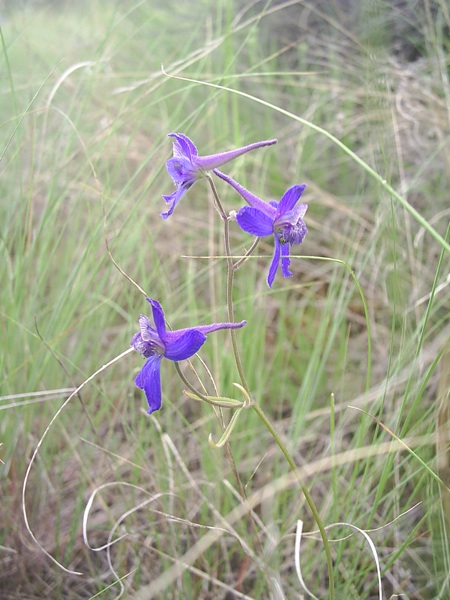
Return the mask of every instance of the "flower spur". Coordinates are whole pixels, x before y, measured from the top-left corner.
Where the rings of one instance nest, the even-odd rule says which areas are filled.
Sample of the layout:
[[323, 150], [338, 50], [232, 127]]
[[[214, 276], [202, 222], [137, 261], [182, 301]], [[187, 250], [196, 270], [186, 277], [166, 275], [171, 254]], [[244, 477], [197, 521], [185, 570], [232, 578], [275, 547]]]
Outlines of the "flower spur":
[[209, 171], [221, 166], [238, 157], [254, 149], [275, 144], [277, 139], [261, 141], [233, 150], [221, 153], [205, 156], [198, 156], [198, 152], [196, 147], [192, 141], [185, 135], [180, 133], [170, 133], [169, 136], [174, 138], [173, 147], [173, 157], [167, 161], [166, 166], [169, 173], [177, 189], [171, 195], [163, 195], [163, 197], [170, 206], [166, 212], [160, 214], [165, 220], [172, 214], [176, 206], [182, 197], [197, 180], [205, 176], [205, 172]]

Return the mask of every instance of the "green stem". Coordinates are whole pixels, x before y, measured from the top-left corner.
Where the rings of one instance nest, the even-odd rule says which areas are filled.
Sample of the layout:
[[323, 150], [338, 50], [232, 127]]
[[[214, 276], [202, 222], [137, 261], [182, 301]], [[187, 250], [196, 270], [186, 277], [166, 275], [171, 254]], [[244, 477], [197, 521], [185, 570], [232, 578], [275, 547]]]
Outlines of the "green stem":
[[[294, 474], [301, 490], [317, 524], [322, 538], [327, 562], [329, 582], [329, 594], [330, 600], [334, 600], [334, 576], [333, 563], [329, 544], [325, 529], [313, 499], [308, 490], [302, 483], [298, 475], [296, 464], [276, 431], [262, 409], [256, 402], [252, 401], [251, 406], [267, 428], [286, 459]], [[232, 297], [235, 267], [233, 263], [229, 235], [229, 220], [224, 210], [212, 177], [208, 173], [206, 175], [214, 195], [216, 207], [223, 221], [224, 227], [224, 240], [225, 252], [227, 259], [227, 300], [228, 318], [230, 322], [234, 322], [234, 310]], [[245, 375], [240, 357], [235, 330], [230, 330], [231, 337], [236, 366], [243, 386], [248, 395], [251, 396], [250, 390]], [[256, 249], [256, 242], [251, 248], [252, 250]]]
[[307, 487], [301, 481], [298, 475], [296, 464], [276, 431], [260, 406], [256, 403], [252, 402], [252, 407], [268, 429], [290, 466], [295, 476], [320, 532], [324, 546], [328, 568], [330, 600], [334, 600], [334, 586], [333, 563], [328, 540], [325, 529], [313, 499]]
[[212, 399], [198, 391], [187, 379], [182, 372], [178, 362], [174, 361], [175, 367], [180, 378], [186, 386], [192, 393], [192, 396], [185, 391], [184, 393], [193, 398], [207, 403], [215, 407], [228, 408], [233, 408], [237, 409], [245, 406], [244, 403], [239, 404], [237, 400], [235, 405], [233, 399], [229, 399], [225, 398], [217, 398], [217, 400]]
[[[229, 235], [229, 220], [223, 208], [216, 188], [213, 179], [208, 173], [207, 177], [214, 195], [216, 206], [223, 222], [224, 228], [224, 240], [225, 252], [227, 259], [227, 290], [226, 288], [227, 299], [228, 321], [234, 324], [234, 310], [232, 296], [234, 276], [234, 268], [231, 251]], [[234, 357], [241, 382], [245, 390], [249, 393], [249, 387], [245, 375], [240, 357], [235, 329], [230, 329]]]
[[236, 271], [239, 269], [242, 264], [246, 261], [256, 248], [259, 243], [261, 239], [261, 238], [257, 237], [254, 241], [249, 249], [245, 252], [244, 256], [243, 256], [236, 261], [233, 266], [233, 270]]

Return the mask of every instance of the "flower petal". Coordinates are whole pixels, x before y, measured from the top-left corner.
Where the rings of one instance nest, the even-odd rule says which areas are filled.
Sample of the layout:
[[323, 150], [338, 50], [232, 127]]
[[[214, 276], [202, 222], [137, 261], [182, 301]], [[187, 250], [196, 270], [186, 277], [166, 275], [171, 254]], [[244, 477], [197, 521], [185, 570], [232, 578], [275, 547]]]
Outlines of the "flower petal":
[[[301, 228], [302, 224], [304, 229], [306, 226], [304, 223], [303, 218], [306, 213], [308, 208], [308, 204], [301, 203], [299, 204], [289, 211], [286, 211], [279, 216], [275, 219], [274, 223], [275, 229], [278, 225], [281, 227], [287, 225], [296, 226]], [[303, 238], [307, 231], [307, 230], [304, 231]]]
[[176, 206], [182, 197], [192, 185], [192, 183], [186, 185], [182, 185], [175, 191], [169, 195], [163, 195], [164, 200], [168, 203], [170, 203], [170, 207], [166, 212], [160, 213], [163, 219], [167, 219], [173, 212]]
[[173, 143], [173, 153], [174, 157], [187, 157], [190, 161], [194, 157], [198, 155], [197, 149], [193, 142], [186, 135], [179, 133], [171, 133], [167, 135], [176, 139]]
[[225, 152], [196, 158], [194, 162], [203, 170], [211, 170], [223, 165], [248, 152], [258, 148], [272, 145], [278, 142], [275, 138], [271, 140], [267, 140], [250, 144], [240, 148]]
[[290, 244], [286, 243], [281, 245], [281, 263], [282, 273], [284, 277], [288, 277], [292, 276], [292, 272], [289, 270], [290, 262]]
[[281, 249], [281, 245], [277, 237], [274, 235], [275, 244], [274, 249], [274, 253], [272, 261], [268, 273], [267, 282], [270, 288], [271, 288], [277, 271], [280, 259]]
[[306, 213], [308, 208], [308, 204], [304, 203], [301, 203], [294, 208], [295, 217], [298, 219], [303, 219], [303, 218]]
[[278, 206], [277, 213], [275, 217], [275, 220], [279, 218], [282, 215], [292, 210], [298, 201], [306, 187], [306, 184], [292, 186], [286, 191], [280, 200]]
[[134, 349], [136, 351], [140, 354], [144, 356], [148, 349], [148, 343], [143, 340], [141, 332], [137, 332], [133, 337], [130, 344]]
[[243, 207], [237, 213], [236, 218], [238, 225], [246, 232], [259, 237], [267, 236], [273, 234], [273, 222], [271, 218], [257, 208], [249, 207]]
[[232, 178], [218, 170], [219, 169], [214, 169], [214, 173], [234, 188], [250, 206], [258, 209], [262, 212], [268, 215], [269, 217], [274, 218], [276, 213], [275, 208], [247, 190]]
[[153, 299], [147, 298], [145, 299], [151, 304], [152, 310], [153, 318], [156, 330], [161, 341], [164, 343], [166, 335], [166, 330], [164, 312], [161, 306], [158, 301]]
[[168, 359], [174, 361], [184, 360], [191, 357], [199, 350], [206, 340], [206, 335], [197, 329], [195, 328], [171, 332], [170, 331], [166, 332], [166, 350], [164, 356]]
[[153, 328], [147, 316], [141, 314], [139, 318], [139, 323], [140, 333], [143, 341], [147, 342], [151, 340], [153, 336], [152, 337], [152, 332]]
[[154, 355], [147, 359], [142, 368], [134, 380], [137, 387], [144, 390], [145, 392], [149, 407], [148, 414], [160, 409], [161, 407], [162, 399], [160, 371], [162, 355]]
[[183, 156], [181, 157], [173, 157], [166, 162], [166, 168], [174, 183], [178, 186], [191, 182], [192, 184], [196, 179], [196, 171], [190, 160]]

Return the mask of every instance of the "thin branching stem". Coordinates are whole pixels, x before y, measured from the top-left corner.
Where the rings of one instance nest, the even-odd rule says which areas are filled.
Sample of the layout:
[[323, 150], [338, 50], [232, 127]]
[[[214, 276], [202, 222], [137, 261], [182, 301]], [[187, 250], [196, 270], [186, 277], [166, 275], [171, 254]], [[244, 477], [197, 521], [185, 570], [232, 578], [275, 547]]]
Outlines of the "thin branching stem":
[[[233, 262], [230, 244], [229, 231], [229, 220], [224, 210], [212, 177], [208, 173], [207, 177], [211, 187], [214, 197], [216, 206], [223, 222], [224, 230], [224, 242], [225, 252], [227, 259], [227, 288], [226, 292], [227, 298], [228, 319], [232, 324], [234, 321], [234, 309], [232, 296], [233, 290], [234, 273]], [[230, 329], [234, 357], [241, 382], [246, 391], [249, 392], [249, 388], [240, 357], [236, 334], [235, 330]]]
[[[234, 324], [234, 309], [232, 297], [234, 274], [234, 268], [230, 245], [229, 232], [229, 219], [223, 207], [212, 177], [207, 173], [206, 175], [213, 193], [216, 209], [222, 220], [224, 228], [224, 240], [225, 252], [227, 259], [227, 284], [226, 291], [227, 299], [228, 321]], [[249, 387], [245, 375], [240, 357], [236, 334], [234, 330], [230, 329], [234, 357], [236, 365], [242, 385], [245, 391], [249, 394]], [[247, 494], [237, 469], [228, 439], [225, 445], [228, 458], [239, 487], [239, 491], [244, 501], [247, 501]], [[250, 519], [254, 532], [256, 544], [260, 545], [257, 526], [251, 512], [251, 519]]]
[[[301, 481], [298, 475], [297, 467], [294, 461], [285, 445], [260, 406], [253, 399], [251, 406], [269, 431], [291, 468], [298, 482], [300, 488], [311, 511], [316, 522], [322, 538], [326, 555], [329, 583], [329, 596], [330, 600], [334, 600], [334, 575], [333, 564], [330, 547], [324, 526], [309, 490]], [[227, 258], [227, 301], [228, 317], [230, 322], [234, 322], [233, 289], [235, 266], [233, 262], [230, 243], [229, 230], [229, 220], [224, 210], [212, 177], [207, 173], [207, 178], [213, 191], [216, 207], [223, 221], [224, 229], [224, 240], [225, 254]], [[250, 398], [251, 396], [250, 391], [241, 360], [238, 347], [236, 333], [234, 330], [230, 330], [235, 361], [238, 372], [243, 386]], [[255, 242], [251, 248], [251, 252], [256, 248], [257, 244]], [[245, 255], [248, 258], [250, 251]]]
[[233, 268], [234, 271], [237, 271], [240, 267], [251, 255], [258, 245], [261, 239], [261, 238], [257, 237], [254, 241], [250, 247], [241, 258], [240, 258], [234, 263]]

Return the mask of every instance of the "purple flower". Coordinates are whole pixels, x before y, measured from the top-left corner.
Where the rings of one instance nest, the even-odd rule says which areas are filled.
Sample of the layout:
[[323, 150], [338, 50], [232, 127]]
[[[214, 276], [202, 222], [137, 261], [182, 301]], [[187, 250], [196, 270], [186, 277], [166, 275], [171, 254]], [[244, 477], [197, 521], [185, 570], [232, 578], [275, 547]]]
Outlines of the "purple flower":
[[300, 244], [308, 231], [303, 219], [309, 205], [297, 203], [306, 187], [305, 184], [293, 186], [286, 191], [279, 202], [275, 201], [266, 202], [254, 195], [228, 176], [215, 169], [214, 173], [232, 186], [249, 205], [242, 208], [238, 211], [236, 218], [239, 225], [244, 231], [259, 237], [274, 235], [275, 245], [273, 259], [269, 269], [267, 280], [268, 284], [271, 288], [281, 259], [281, 269], [284, 277], [293, 276], [289, 269], [290, 263], [290, 249], [293, 244]]
[[170, 204], [169, 209], [160, 215], [166, 220], [173, 212], [177, 204], [186, 191], [199, 179], [203, 177], [205, 172], [220, 166], [254, 149], [275, 144], [278, 140], [274, 139], [258, 142], [237, 149], [222, 153], [200, 157], [194, 144], [188, 137], [180, 133], [170, 133], [169, 136], [175, 138], [173, 145], [173, 158], [169, 159], [166, 164], [167, 169], [177, 188], [171, 195], [162, 195], [166, 202]]
[[155, 300], [147, 298], [152, 308], [154, 328], [146, 316], [141, 315], [139, 319], [140, 331], [134, 335], [130, 345], [147, 359], [135, 380], [136, 387], [144, 390], [149, 404], [148, 414], [160, 409], [162, 400], [160, 373], [161, 362], [163, 358], [175, 361], [185, 360], [194, 355], [199, 350], [206, 340], [206, 334], [221, 329], [233, 329], [243, 327], [247, 321], [236, 323], [222, 323], [170, 331], [166, 330], [164, 313], [159, 303]]

